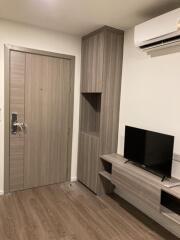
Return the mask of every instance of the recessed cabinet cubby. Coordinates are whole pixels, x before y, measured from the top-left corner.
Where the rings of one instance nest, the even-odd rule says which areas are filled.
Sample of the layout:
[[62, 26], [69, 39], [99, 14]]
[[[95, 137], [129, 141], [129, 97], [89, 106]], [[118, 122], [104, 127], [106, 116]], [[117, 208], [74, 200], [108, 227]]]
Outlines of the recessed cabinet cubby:
[[[99, 173], [99, 174], [102, 178], [102, 182], [103, 184], [103, 179], [105, 179], [109, 181], [110, 181], [108, 185], [108, 189], [110, 185], [112, 186], [110, 182], [111, 182], [112, 170], [112, 163], [109, 162], [101, 158], [100, 160], [101, 162], [101, 167]], [[107, 193], [107, 189], [108, 190], [106, 186], [105, 185], [106, 191]], [[107, 186], [107, 181], [104, 181], [106, 184]], [[111, 187], [110, 191], [110, 193], [112, 189]]]
[[112, 163], [109, 162], [101, 158], [102, 166], [102, 170], [110, 174], [112, 174]]
[[100, 128], [100, 119], [101, 101], [101, 94], [99, 93], [82, 93], [81, 96], [81, 120], [80, 131], [83, 132], [97, 136], [99, 136]]
[[107, 177], [109, 173], [104, 171], [102, 164], [100, 160], [100, 155], [108, 153], [116, 152], [117, 148], [119, 117], [119, 105], [120, 99], [121, 79], [124, 32], [119, 30], [106, 26], [82, 38], [82, 56], [80, 106], [80, 117], [79, 138], [78, 161], [78, 180], [85, 185], [95, 193], [99, 194], [103, 193], [108, 182], [102, 182], [105, 180], [99, 175], [99, 171], [102, 171]]
[[161, 205], [167, 209], [168, 209], [173, 212], [179, 215], [179, 221], [180, 219], [180, 199], [167, 192], [162, 190], [161, 193]]
[[170, 219], [175, 222], [179, 224], [180, 224], [180, 199], [179, 197], [174, 195], [169, 192], [162, 190], [161, 193], [161, 212], [162, 214]]

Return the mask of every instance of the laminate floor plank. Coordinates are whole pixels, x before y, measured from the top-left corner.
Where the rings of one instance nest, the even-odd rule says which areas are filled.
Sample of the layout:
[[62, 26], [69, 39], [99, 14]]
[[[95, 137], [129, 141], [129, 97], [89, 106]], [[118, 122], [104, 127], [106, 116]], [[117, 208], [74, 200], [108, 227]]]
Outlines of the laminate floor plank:
[[114, 194], [110, 196], [106, 195], [98, 197], [91, 192], [86, 187], [79, 183], [65, 183], [63, 184], [57, 184], [16, 192], [0, 197], [0, 240], [177, 240], [177, 238], [129, 204]]

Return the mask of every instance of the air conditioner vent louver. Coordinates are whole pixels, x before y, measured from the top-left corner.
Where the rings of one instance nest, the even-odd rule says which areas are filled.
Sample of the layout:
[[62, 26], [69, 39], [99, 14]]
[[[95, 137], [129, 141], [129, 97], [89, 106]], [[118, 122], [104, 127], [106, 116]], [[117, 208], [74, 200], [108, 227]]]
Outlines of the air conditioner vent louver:
[[148, 54], [155, 51], [162, 50], [164, 51], [168, 47], [168, 51], [173, 50], [171, 51], [177, 50], [180, 45], [180, 8], [177, 8], [177, 9], [159, 16], [140, 24], [136, 26], [135, 25], [134, 38], [135, 46], [144, 51], [147, 51]]
[[161, 40], [160, 40], [156, 42], [151, 43], [140, 46], [141, 49], [147, 49], [153, 47], [159, 46], [171, 43], [180, 41], [180, 35], [177, 35], [179, 36], [175, 36], [167, 39]]

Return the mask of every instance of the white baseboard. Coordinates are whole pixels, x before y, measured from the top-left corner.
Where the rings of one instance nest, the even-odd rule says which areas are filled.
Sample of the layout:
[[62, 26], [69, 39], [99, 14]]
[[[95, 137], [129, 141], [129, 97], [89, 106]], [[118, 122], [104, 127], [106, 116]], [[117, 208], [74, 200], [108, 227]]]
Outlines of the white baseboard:
[[173, 158], [174, 160], [175, 161], [180, 162], [180, 155], [178, 154], [174, 154]]
[[0, 196], [3, 195], [4, 195], [4, 191], [0, 191]]
[[71, 177], [71, 182], [76, 182], [77, 181], [77, 177]]

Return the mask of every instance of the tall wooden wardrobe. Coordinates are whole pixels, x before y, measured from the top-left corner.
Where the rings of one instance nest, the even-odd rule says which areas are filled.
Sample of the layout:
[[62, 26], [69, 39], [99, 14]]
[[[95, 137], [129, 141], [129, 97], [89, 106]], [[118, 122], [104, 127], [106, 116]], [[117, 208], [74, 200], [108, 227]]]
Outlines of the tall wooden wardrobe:
[[78, 152], [78, 180], [85, 185], [96, 194], [99, 194], [107, 190], [110, 186], [108, 182], [100, 177], [99, 172], [103, 167], [100, 157], [103, 154], [109, 154], [117, 151], [119, 116], [120, 95], [121, 85], [122, 64], [123, 54], [123, 45], [124, 35], [123, 31], [105, 26], [100, 29], [83, 37], [82, 40], [82, 61], [81, 84], [80, 109], [79, 149]]

